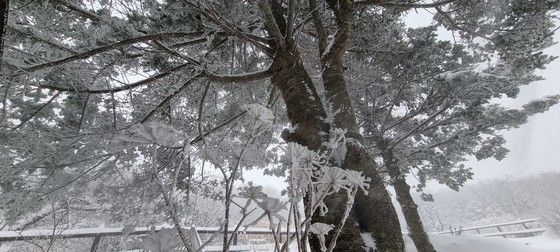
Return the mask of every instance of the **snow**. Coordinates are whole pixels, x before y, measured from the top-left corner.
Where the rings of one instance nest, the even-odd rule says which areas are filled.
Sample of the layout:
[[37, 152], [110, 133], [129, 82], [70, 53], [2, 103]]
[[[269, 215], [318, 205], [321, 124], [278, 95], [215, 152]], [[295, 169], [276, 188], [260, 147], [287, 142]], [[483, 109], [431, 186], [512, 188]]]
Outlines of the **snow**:
[[524, 238], [519, 238], [514, 240], [521, 243], [522, 243], [535, 248], [536, 249], [546, 249], [554, 251], [560, 251], [560, 238], [550, 234], [546, 233], [544, 234], [539, 236]]
[[[485, 237], [474, 235], [463, 234], [458, 236], [446, 235], [439, 235], [435, 234], [430, 236], [430, 238], [437, 251], [452, 252], [560, 252], [560, 239], [550, 236], [541, 236], [526, 238], [515, 238], [509, 239], [498, 237]], [[417, 252], [410, 237], [406, 236], [406, 252]]]
[[257, 126], [263, 125], [268, 126], [272, 124], [274, 119], [274, 115], [272, 111], [268, 108], [267, 107], [257, 103], [255, 103], [251, 104], [243, 105], [242, 108], [246, 110], [248, 113], [250, 117], [259, 122], [260, 122]]
[[[539, 236], [523, 238], [482, 237], [484, 236], [464, 234], [458, 236], [441, 234], [431, 234], [430, 238], [437, 251], [444, 252], [560, 252], [560, 238], [547, 233]], [[118, 232], [122, 232], [122, 228], [93, 228], [91, 229], [79, 229], [62, 231], [64, 235], [89, 234], [93, 232], [99, 234], [105, 234]], [[0, 237], [7, 237], [24, 235], [31, 236], [37, 236], [52, 234], [52, 230], [28, 230], [21, 233], [14, 231], [0, 231]], [[412, 241], [409, 236], [405, 236], [406, 248], [406, 252], [417, 252]], [[372, 238], [370, 233], [361, 235], [368, 247], [374, 246], [375, 242]], [[197, 232], [214, 232], [218, 228], [210, 227], [197, 227]], [[245, 232], [252, 232], [257, 233], [261, 232], [266, 233], [271, 230], [264, 228], [250, 228]], [[143, 231], [148, 232], [150, 228], [137, 228], [134, 232]], [[273, 251], [260, 247], [255, 251]], [[3, 249], [9, 249], [9, 246], [0, 249], [0, 251], [8, 251]], [[317, 233], [327, 233], [325, 229]]]

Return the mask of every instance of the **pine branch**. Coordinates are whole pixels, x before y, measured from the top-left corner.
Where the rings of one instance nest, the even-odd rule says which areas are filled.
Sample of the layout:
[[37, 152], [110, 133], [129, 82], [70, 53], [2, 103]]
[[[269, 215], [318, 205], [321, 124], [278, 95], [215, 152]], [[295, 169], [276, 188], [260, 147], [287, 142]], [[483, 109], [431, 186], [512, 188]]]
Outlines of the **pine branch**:
[[146, 122], [160, 109], [167, 104], [175, 97], [181, 93], [193, 83], [197, 80], [198, 80], [201, 75], [202, 74], [196, 74], [190, 78], [178, 89], [175, 92], [168, 96], [163, 100], [153, 109], [141, 120], [141, 124]]
[[213, 73], [206, 71], [204, 74], [205, 77], [210, 80], [215, 82], [228, 83], [235, 83], [255, 81], [265, 79], [272, 76], [274, 74], [274, 70], [271, 68], [265, 69], [267, 70], [258, 71], [250, 73], [239, 74], [225, 75], [221, 75]]
[[194, 32], [190, 33], [184, 32], [171, 32], [167, 33], [161, 33], [153, 34], [126, 39], [115, 43], [104, 46], [99, 47], [88, 51], [73, 55], [65, 58], [50, 62], [33, 66], [28, 68], [24, 69], [24, 72], [29, 73], [56, 66], [68, 63], [75, 61], [89, 58], [95, 55], [123, 47], [133, 44], [141, 42], [171, 38], [186, 37], [199, 36], [203, 34], [200, 32]]
[[365, 0], [363, 1], [359, 1], [355, 3], [359, 7], [372, 5], [377, 6], [386, 7], [390, 7], [408, 9], [416, 9], [423, 8], [425, 9], [430, 8], [434, 8], [452, 3], [458, 0], [443, 0], [430, 3], [418, 3], [420, 2], [412, 3], [391, 2], [387, 2], [383, 0]]
[[165, 72], [158, 74], [154, 75], [143, 80], [126, 85], [113, 88], [101, 89], [79, 89], [68, 87], [62, 87], [50, 85], [40, 85], [39, 87], [63, 92], [82, 93], [95, 94], [114, 93], [132, 89], [141, 86], [150, 84], [154, 82], [170, 75], [178, 71], [191, 65], [190, 63], [185, 63], [175, 67]]
[[394, 142], [388, 149], [392, 149], [401, 142], [403, 141], [412, 135], [416, 133], [424, 126], [433, 120], [439, 115], [449, 108], [450, 104], [446, 104], [439, 110], [414, 128]]
[[47, 106], [51, 103], [61, 94], [60, 92], [56, 92], [47, 102], [42, 105], [36, 110], [27, 117], [20, 122], [20, 124], [19, 124], [10, 130], [14, 131], [18, 129], [24, 125], [33, 118]]

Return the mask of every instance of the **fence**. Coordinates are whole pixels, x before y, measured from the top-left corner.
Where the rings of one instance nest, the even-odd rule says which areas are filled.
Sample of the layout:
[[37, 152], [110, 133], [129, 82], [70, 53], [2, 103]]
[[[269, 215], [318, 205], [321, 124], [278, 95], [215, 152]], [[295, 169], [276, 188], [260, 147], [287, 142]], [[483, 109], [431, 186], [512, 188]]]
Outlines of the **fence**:
[[[532, 218], [534, 219], [529, 219], [503, 223], [481, 226], [472, 227], [466, 228], [451, 229], [451, 227], [449, 231], [437, 232], [433, 234], [459, 234], [470, 231], [482, 236], [490, 237], [494, 237], [501, 236], [505, 238], [510, 237], [524, 237], [535, 236], [541, 234], [547, 230], [539, 227], [531, 227], [537, 225], [538, 225], [539, 218]], [[506, 227], [514, 228], [523, 227], [523, 229], [515, 230], [507, 230]], [[484, 231], [495, 229], [499, 232], [492, 232], [488, 233]]]
[[[35, 230], [13, 231], [0, 231], [0, 242], [8, 242], [32, 240], [43, 239], [52, 239], [89, 238], [93, 239], [90, 252], [96, 251], [102, 238], [106, 237], [128, 235], [147, 235], [151, 233], [153, 229], [149, 228], [135, 228], [131, 231], [127, 231], [122, 228], [85, 228], [83, 229], [73, 229], [56, 232], [52, 230]], [[539, 219], [535, 218], [511, 222], [480, 226], [466, 228], [450, 229], [449, 231], [437, 232], [432, 234], [461, 234], [465, 232], [475, 232], [479, 235], [489, 237], [501, 236], [505, 238], [510, 237], [522, 237], [535, 236], [547, 231], [543, 228], [537, 227]], [[233, 246], [230, 251], [247, 251], [246, 246], [238, 246], [237, 237], [240, 234], [255, 235], [271, 235], [272, 231], [267, 228], [257, 228], [253, 227], [244, 229], [234, 232], [234, 228], [229, 228], [228, 233], [233, 234]], [[212, 234], [218, 232], [220, 228], [214, 227], [194, 227], [186, 231], [193, 244], [195, 250], [201, 246], [200, 234]], [[214, 246], [208, 246], [204, 251], [221, 251], [221, 249]], [[495, 228], [498, 232], [486, 232]], [[510, 229], [522, 227], [523, 229], [512, 230]], [[162, 228], [158, 228], [153, 231], [158, 231]]]
[[[44, 239], [52, 239], [93, 238], [92, 244], [90, 248], [90, 252], [96, 251], [102, 238], [106, 237], [128, 235], [146, 235], [151, 234], [152, 230], [156, 232], [162, 229], [160, 228], [153, 229], [152, 228], [135, 228], [131, 231], [124, 230], [123, 228], [95, 228], [73, 229], [65, 230], [58, 232], [51, 230], [35, 230], [13, 231], [0, 231], [0, 242], [7, 242], [22, 241]], [[243, 228], [234, 233], [235, 228], [230, 228], [228, 232], [233, 235], [233, 246], [230, 251], [241, 250], [246, 250], [244, 249], [239, 249], [243, 246], [237, 246], [237, 238], [239, 234], [256, 235], [272, 235], [272, 230], [265, 228]], [[215, 227], [194, 227], [186, 231], [196, 251], [202, 244], [199, 234], [212, 234], [219, 231], [219, 228]], [[205, 249], [205, 251], [213, 251], [213, 246], [209, 246], [210, 249]], [[220, 249], [215, 251], [221, 251], [221, 247]]]

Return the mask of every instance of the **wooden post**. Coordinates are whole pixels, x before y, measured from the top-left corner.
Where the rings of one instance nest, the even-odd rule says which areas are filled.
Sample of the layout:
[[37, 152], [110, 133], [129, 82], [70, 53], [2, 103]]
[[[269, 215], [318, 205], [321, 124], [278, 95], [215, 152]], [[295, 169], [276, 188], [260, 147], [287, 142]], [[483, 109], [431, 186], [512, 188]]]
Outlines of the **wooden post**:
[[95, 236], [91, 247], [90, 250], [90, 252], [94, 252], [96, 251], [100, 241], [101, 237], [102, 236], [99, 235]]

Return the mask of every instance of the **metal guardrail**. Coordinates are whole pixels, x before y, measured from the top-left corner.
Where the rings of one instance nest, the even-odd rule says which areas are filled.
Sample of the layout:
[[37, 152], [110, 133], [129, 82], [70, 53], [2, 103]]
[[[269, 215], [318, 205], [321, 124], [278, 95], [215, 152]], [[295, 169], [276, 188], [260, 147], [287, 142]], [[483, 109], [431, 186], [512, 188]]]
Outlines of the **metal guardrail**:
[[[530, 224], [534, 223], [538, 223], [539, 219], [534, 217], [533, 219], [529, 219], [510, 222], [488, 225], [480, 226], [465, 228], [460, 227], [460, 228], [451, 229], [451, 227], [449, 231], [436, 232], [431, 234], [460, 234], [469, 231], [475, 231], [479, 235], [489, 237], [494, 237], [501, 236], [505, 238], [510, 237], [515, 237], [524, 236], [522, 237], [535, 236], [543, 233], [547, 230], [544, 228], [532, 228]], [[521, 226], [524, 228], [520, 230], [508, 231], [504, 228], [512, 226]], [[490, 233], [484, 233], [480, 231], [488, 229], [497, 229], [498, 232]]]
[[[64, 230], [59, 232], [53, 232], [53, 230], [34, 230], [12, 231], [0, 231], [0, 242], [8, 242], [56, 238], [58, 239], [81, 238], [93, 238], [92, 245], [89, 252], [95, 252], [102, 238], [106, 237], [128, 235], [148, 235], [153, 231], [157, 232], [162, 229], [171, 227], [166, 227], [152, 228], [142, 227], [133, 229], [117, 228], [89, 228]], [[457, 229], [447, 231], [431, 233], [432, 234], [459, 234], [470, 231], [474, 231], [481, 236], [492, 237], [500, 236], [505, 237], [533, 236], [541, 234], [547, 230], [543, 228], [534, 228], [529, 224], [538, 223], [539, 219], [535, 218], [511, 222]], [[212, 234], [219, 231], [219, 227], [194, 227], [186, 230], [195, 246], [202, 245], [198, 234]], [[237, 237], [239, 234], [260, 235], [269, 235], [273, 233], [269, 228], [249, 228], [241, 229], [234, 233], [235, 228], [231, 227], [228, 232], [234, 236], [234, 240], [233, 245], [237, 245]], [[525, 229], [511, 231], [507, 231], [503, 228], [508, 226], [521, 226]], [[495, 229], [499, 232], [489, 233], [484, 233], [480, 230]]]
[[[153, 231], [157, 232], [162, 229], [173, 228], [171, 227], [161, 227], [153, 229], [153, 228], [142, 227], [131, 229], [133, 230], [122, 228], [88, 228], [63, 230], [59, 232], [53, 232], [53, 230], [34, 230], [12, 231], [0, 231], [0, 242], [8, 242], [32, 240], [47, 239], [57, 238], [58, 239], [81, 238], [93, 238], [92, 244], [90, 248], [90, 252], [95, 252], [102, 238], [105, 237], [127, 235], [148, 235]], [[268, 235], [272, 234], [272, 230], [265, 228], [251, 228], [241, 229], [234, 233], [235, 228], [231, 227], [227, 232], [234, 235], [233, 245], [237, 245], [237, 237], [239, 234], [260, 235]], [[193, 228], [186, 230], [193, 242], [200, 246], [201, 244], [199, 234], [212, 234], [219, 231], [219, 227], [193, 227]]]

